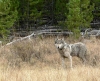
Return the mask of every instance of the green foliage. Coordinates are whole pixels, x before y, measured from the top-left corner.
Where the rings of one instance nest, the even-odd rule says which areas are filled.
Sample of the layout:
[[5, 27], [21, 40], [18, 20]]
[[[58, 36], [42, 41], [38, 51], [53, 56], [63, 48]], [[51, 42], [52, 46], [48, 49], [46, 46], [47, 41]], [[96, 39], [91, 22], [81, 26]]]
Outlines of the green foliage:
[[94, 4], [91, 5], [90, 2], [90, 0], [81, 0], [81, 9], [82, 19], [83, 17], [82, 21], [82, 25], [80, 26], [86, 27], [90, 27], [90, 23], [93, 19], [93, 15], [92, 12], [94, 9]]
[[[9, 30], [13, 25], [15, 23], [17, 27], [25, 27], [29, 28], [30, 22], [34, 27], [34, 24], [44, 24], [43, 21], [40, 21], [44, 18], [45, 19], [47, 18], [48, 20], [46, 21], [50, 21], [54, 23], [54, 24], [51, 25], [55, 25], [55, 23], [58, 25], [60, 25], [67, 28], [71, 31], [74, 32], [75, 37], [79, 37], [78, 36], [80, 32], [79, 28], [82, 27], [90, 27], [90, 23], [93, 19], [93, 17], [100, 17], [100, 13], [94, 13], [94, 15], [93, 16], [92, 12], [94, 9], [94, 5], [96, 11], [99, 11], [100, 7], [100, 0], [0, 0], [0, 34], [3, 36], [7, 36], [7, 35], [9, 32]], [[16, 22], [17, 19], [17, 24]]]
[[9, 32], [9, 30], [13, 25], [16, 20], [17, 16], [17, 12], [18, 13], [16, 9], [12, 3], [13, 3], [13, 1], [7, 0], [4, 0], [0, 1], [0, 34], [1, 34], [3, 38], [5, 38]]
[[19, 6], [17, 10], [18, 10], [18, 16], [19, 20], [16, 22], [18, 23], [16, 28], [20, 26], [25, 28], [26, 30], [29, 29], [30, 21], [31, 23], [31, 25], [34, 26], [34, 23], [38, 20], [36, 19], [41, 19], [39, 18], [43, 16], [41, 15], [43, 10], [42, 9], [43, 4], [44, 6], [43, 1], [45, 0], [18, 0], [19, 4]]
[[60, 21], [65, 19], [65, 13], [67, 8], [66, 7], [66, 0], [56, 0], [55, 5], [55, 15], [56, 19]]
[[30, 12], [30, 17], [31, 17], [35, 20], [39, 18], [41, 16], [42, 12], [42, 10], [43, 0], [36, 0], [32, 1], [34, 0], [29, 0]]
[[66, 22], [68, 29], [72, 31], [74, 33], [75, 37], [78, 37], [80, 32], [79, 28], [82, 27], [90, 27], [90, 23], [93, 19], [92, 10], [93, 12], [94, 6], [95, 5], [90, 5], [90, 0], [69, 0], [69, 3], [67, 5], [68, 11], [69, 11], [67, 15], [66, 13], [67, 18]]
[[94, 19], [95, 17], [98, 21], [99, 18], [100, 21], [100, 0], [93, 0], [90, 2], [95, 4], [95, 10], [93, 11], [96, 11], [92, 14], [94, 14]]
[[66, 22], [68, 29], [72, 31], [73, 32], [75, 37], [77, 37], [78, 36], [80, 32], [79, 31], [79, 27], [81, 26], [82, 22], [81, 23], [82, 17], [80, 13], [80, 0], [69, 0], [69, 4], [68, 2], [67, 7], [69, 11], [67, 15], [67, 19]]
[[39, 13], [38, 9], [40, 9], [41, 5], [42, 3], [43, 5], [42, 1], [44, 0], [33, 0], [35, 1], [31, 0], [26, 0], [22, 1], [24, 0], [19, 0], [19, 9], [18, 10], [19, 14], [19, 18], [22, 18], [24, 20], [30, 19], [28, 20], [34, 19], [35, 20], [41, 16], [41, 10]]

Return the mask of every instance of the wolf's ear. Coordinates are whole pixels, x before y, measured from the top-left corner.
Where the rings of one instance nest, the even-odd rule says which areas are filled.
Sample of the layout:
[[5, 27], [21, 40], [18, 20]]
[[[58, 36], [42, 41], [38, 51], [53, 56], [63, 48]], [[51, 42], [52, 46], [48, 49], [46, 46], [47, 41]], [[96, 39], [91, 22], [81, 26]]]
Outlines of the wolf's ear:
[[55, 41], [58, 40], [58, 35], [56, 39], [55, 37]]
[[59, 39], [58, 35], [56, 39]]

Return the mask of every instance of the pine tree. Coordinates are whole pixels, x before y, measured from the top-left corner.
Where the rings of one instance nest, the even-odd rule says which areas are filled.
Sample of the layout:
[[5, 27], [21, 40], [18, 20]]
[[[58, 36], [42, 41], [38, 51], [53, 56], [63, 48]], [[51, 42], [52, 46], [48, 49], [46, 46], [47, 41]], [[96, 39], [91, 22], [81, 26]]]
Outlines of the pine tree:
[[82, 22], [81, 23], [82, 18], [81, 14], [80, 11], [81, 13], [80, 8], [80, 0], [69, 0], [69, 3], [67, 5], [68, 11], [69, 11], [67, 15], [67, 19], [66, 22], [68, 29], [72, 31], [73, 32], [75, 37], [77, 38], [80, 32], [79, 27], [81, 26]]
[[90, 24], [93, 19], [93, 15], [92, 11], [94, 10], [94, 4], [92, 4], [91, 5], [90, 0], [81, 0], [81, 7], [80, 7], [83, 20], [82, 18], [82, 25], [80, 26], [85, 27], [90, 27]]
[[29, 11], [30, 15], [29, 13], [31, 21], [33, 19], [35, 21], [39, 18], [41, 17], [42, 13], [43, 1], [45, 0], [36, 0], [32, 1], [34, 0], [29, 0]]
[[90, 4], [90, 0], [69, 0], [69, 1], [67, 5], [68, 11], [66, 23], [69, 30], [71, 30], [74, 34], [74, 35], [76, 38], [79, 37], [80, 33], [80, 27], [90, 27], [90, 23], [93, 19], [93, 15], [92, 12], [94, 9], [94, 5], [92, 4]]
[[[19, 0], [19, 5], [18, 10], [19, 16], [18, 14], [19, 20], [19, 22], [18, 20], [20, 27], [21, 27], [27, 30], [28, 28], [29, 30], [29, 25], [31, 21], [32, 26], [36, 20], [40, 17], [42, 12], [41, 11], [42, 5], [44, 0]], [[21, 22], [21, 23], [20, 24], [20, 22]]]
[[55, 0], [55, 12], [54, 10], [55, 18], [58, 22], [59, 20], [58, 25], [62, 25], [60, 26], [64, 27], [64, 22], [66, 18], [67, 8], [66, 7], [66, 3], [68, 3], [68, 1], [64, 0]]
[[[100, 21], [100, 0], [91, 0], [91, 3], [94, 4], [94, 8], [95, 8], [93, 12], [93, 16], [95, 21], [97, 22]], [[100, 27], [100, 25], [99, 25], [95, 27]]]
[[1, 34], [3, 38], [7, 37], [7, 35], [10, 31], [10, 29], [13, 25], [17, 18], [18, 11], [17, 13], [16, 7], [14, 7], [13, 2], [14, 1], [8, 0], [3, 0], [1, 1], [0, 2], [0, 34]]

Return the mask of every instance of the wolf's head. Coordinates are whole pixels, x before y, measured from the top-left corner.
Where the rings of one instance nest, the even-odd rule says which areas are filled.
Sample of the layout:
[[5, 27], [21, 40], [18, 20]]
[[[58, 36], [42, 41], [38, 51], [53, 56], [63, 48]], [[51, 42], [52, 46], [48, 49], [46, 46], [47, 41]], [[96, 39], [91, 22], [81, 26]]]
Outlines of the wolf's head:
[[59, 49], [61, 50], [61, 48], [62, 50], [65, 45], [65, 43], [64, 39], [58, 39], [58, 37], [55, 41], [55, 46]]

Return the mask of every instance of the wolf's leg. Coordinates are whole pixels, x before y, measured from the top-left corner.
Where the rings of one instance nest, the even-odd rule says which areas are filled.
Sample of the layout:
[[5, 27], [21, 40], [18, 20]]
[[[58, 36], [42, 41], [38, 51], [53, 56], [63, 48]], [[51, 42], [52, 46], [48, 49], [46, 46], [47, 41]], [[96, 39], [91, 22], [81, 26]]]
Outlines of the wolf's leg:
[[65, 68], [65, 58], [63, 57], [61, 57], [62, 65], [63, 68]]
[[79, 57], [82, 61], [85, 66], [86, 63], [86, 57], [83, 55], [79, 55]]
[[67, 57], [69, 58], [70, 62], [70, 68], [72, 68], [72, 56]]
[[66, 52], [65, 54], [65, 58], [66, 56], [70, 61], [70, 68], [72, 68], [72, 55], [71, 57], [70, 52]]
[[86, 60], [85, 56], [81, 58], [83, 62], [84, 66], [86, 64]]

